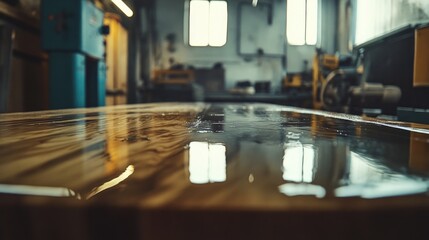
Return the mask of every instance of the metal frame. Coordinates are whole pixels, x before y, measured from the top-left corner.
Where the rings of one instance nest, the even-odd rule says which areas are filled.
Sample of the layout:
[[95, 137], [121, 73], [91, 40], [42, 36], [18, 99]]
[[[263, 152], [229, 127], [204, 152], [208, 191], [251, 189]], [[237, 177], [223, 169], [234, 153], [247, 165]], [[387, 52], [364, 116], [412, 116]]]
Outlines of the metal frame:
[[8, 104], [10, 91], [11, 71], [12, 52], [13, 36], [13, 31], [11, 27], [6, 25], [0, 25], [0, 113], [7, 112], [8, 108]]

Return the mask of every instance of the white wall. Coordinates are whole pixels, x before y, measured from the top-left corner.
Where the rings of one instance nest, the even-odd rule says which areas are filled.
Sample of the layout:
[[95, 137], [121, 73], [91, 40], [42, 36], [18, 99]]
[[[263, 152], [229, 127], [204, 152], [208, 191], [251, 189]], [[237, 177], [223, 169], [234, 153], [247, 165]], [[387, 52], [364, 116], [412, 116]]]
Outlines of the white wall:
[[399, 27], [412, 23], [425, 21], [429, 21], [429, 0], [376, 0], [378, 1], [370, 0], [356, 0], [357, 4], [356, 35], [355, 43], [358, 44], [362, 43], [389, 32]]
[[[281, 82], [284, 72], [281, 59], [280, 57], [263, 57], [259, 59], [256, 57], [243, 57], [238, 54], [238, 6], [240, 2], [252, 2], [249, 0], [228, 0], [228, 37], [226, 45], [220, 48], [200, 47], [190, 47], [184, 40], [184, 0], [157, 0], [156, 3], [157, 26], [159, 38], [162, 42], [160, 60], [155, 68], [169, 68], [168, 60], [171, 56], [179, 63], [190, 65], [197, 67], [212, 67], [215, 62], [222, 62], [226, 71], [226, 89], [233, 87], [238, 80], [246, 80], [255, 81], [262, 80], [271, 80], [272, 91], [279, 91]], [[303, 70], [303, 61], [308, 60], [310, 69], [312, 60], [315, 50], [315, 46], [287, 46], [287, 72], [297, 72]], [[278, 20], [272, 24], [280, 24], [286, 27], [285, 21], [286, 17], [286, 0], [274, 0], [274, 19], [283, 19], [280, 21]], [[173, 54], [167, 51], [167, 43], [165, 39], [170, 32], [176, 35], [176, 50]], [[265, 19], [254, 19], [254, 21], [268, 21]], [[323, 2], [331, 2], [334, 0], [324, 0]], [[271, 38], [267, 35], [267, 42]], [[330, 29], [336, 26], [329, 26]], [[286, 45], [286, 35], [284, 41]], [[325, 45], [329, 45], [330, 41]]]

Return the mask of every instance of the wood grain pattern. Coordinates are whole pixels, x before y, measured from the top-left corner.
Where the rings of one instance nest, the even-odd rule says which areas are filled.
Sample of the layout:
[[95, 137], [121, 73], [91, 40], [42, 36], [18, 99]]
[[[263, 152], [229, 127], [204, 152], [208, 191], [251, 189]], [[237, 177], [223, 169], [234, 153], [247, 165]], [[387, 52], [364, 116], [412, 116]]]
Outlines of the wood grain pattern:
[[[47, 235], [57, 239], [119, 238], [124, 239], [244, 239], [283, 239], [287, 236], [311, 238], [315, 237], [344, 238], [426, 237], [425, 222], [429, 216], [427, 153], [429, 146], [429, 126], [384, 121], [361, 117], [264, 104], [179, 104], [165, 103], [9, 114], [0, 114], [0, 239], [46, 239]], [[68, 235], [63, 232], [74, 232]]]

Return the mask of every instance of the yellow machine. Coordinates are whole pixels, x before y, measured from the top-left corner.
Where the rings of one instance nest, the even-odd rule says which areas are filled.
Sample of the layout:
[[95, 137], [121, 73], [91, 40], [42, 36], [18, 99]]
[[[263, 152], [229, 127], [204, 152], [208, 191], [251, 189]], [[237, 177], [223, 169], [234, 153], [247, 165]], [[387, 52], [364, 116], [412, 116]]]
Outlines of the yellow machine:
[[384, 85], [380, 83], [370, 83], [361, 78], [363, 72], [363, 68], [354, 63], [352, 56], [339, 56], [324, 53], [318, 48], [313, 61], [313, 109], [323, 109], [331, 111], [354, 113], [360, 113], [365, 108], [379, 108], [383, 106], [393, 105], [400, 101], [401, 91], [397, 86], [388, 85]]
[[327, 74], [339, 68], [339, 57], [335, 55], [323, 53], [320, 49], [318, 49], [313, 59], [313, 109], [321, 109], [323, 105], [322, 103], [321, 94], [323, 87], [326, 83]]
[[282, 90], [283, 92], [287, 92], [291, 90], [294, 91], [308, 92], [311, 91], [312, 85], [312, 75], [311, 71], [308, 71], [308, 61], [304, 61], [304, 64], [303, 69], [301, 72], [289, 73], [283, 78], [282, 85]]
[[302, 75], [300, 74], [292, 74], [294, 75], [289, 75], [284, 78], [283, 81], [283, 88], [297, 88], [302, 86]]

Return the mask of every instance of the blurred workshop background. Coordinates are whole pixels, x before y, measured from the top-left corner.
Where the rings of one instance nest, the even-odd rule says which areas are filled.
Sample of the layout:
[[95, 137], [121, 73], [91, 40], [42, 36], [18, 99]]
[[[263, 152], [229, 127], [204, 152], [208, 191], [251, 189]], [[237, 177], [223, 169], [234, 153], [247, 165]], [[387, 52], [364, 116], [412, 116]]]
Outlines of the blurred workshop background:
[[406, 121], [429, 123], [429, 2], [425, 0], [232, 0], [225, 1], [189, 0], [0, 0], [0, 112], [15, 112], [154, 102], [262, 102], [296, 106]]

